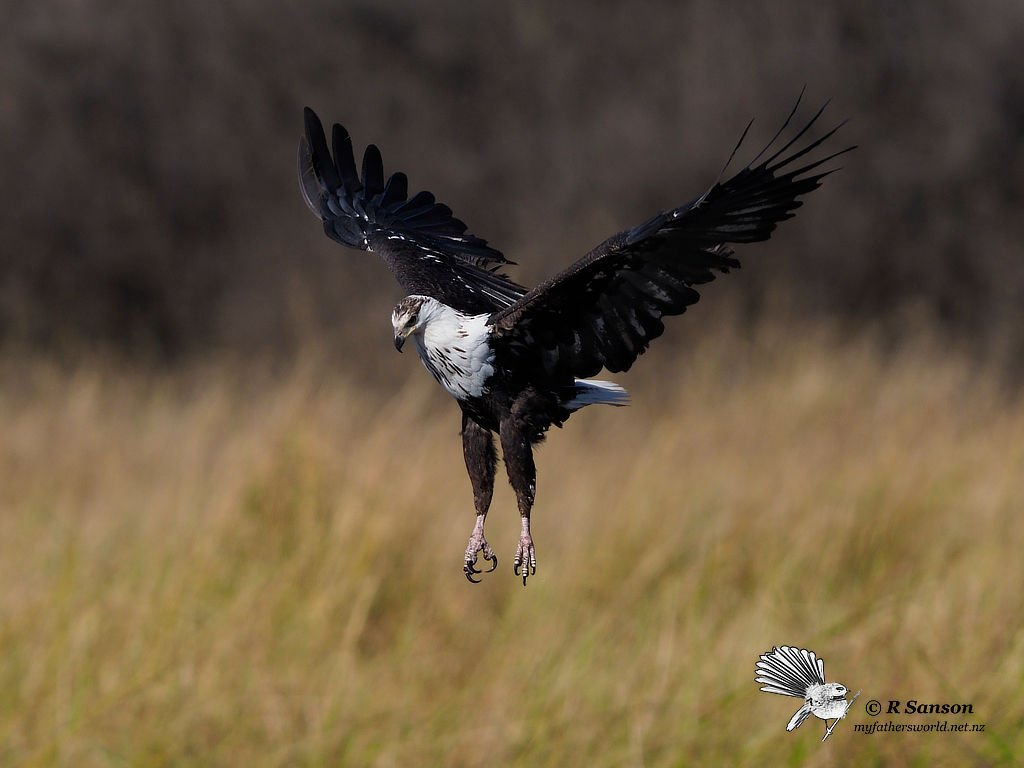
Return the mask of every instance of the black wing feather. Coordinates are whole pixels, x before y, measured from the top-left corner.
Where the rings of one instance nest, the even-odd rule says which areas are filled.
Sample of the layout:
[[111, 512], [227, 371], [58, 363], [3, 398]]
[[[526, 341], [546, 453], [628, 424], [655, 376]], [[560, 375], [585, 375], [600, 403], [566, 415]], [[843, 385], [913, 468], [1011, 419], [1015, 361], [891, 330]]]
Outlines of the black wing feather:
[[433, 205], [435, 200], [433, 195], [427, 191], [420, 191], [411, 198], [396, 207], [395, 212], [401, 214], [407, 219], [411, 213], [418, 211]]
[[364, 197], [368, 200], [383, 194], [384, 188], [384, 174], [382, 157], [378, 148], [374, 144], [369, 144], [364, 153], [362, 168], [362, 175], [364, 190]]
[[382, 195], [379, 205], [383, 208], [395, 207], [399, 203], [405, 200], [408, 194], [408, 184], [406, 174], [399, 172], [395, 172], [389, 179]]
[[300, 186], [307, 205], [322, 219], [326, 235], [345, 246], [375, 252], [385, 261], [406, 293], [431, 296], [465, 313], [492, 313], [515, 303], [527, 290], [496, 271], [502, 265], [511, 263], [498, 251], [488, 246], [485, 240], [466, 233], [467, 225], [453, 216], [450, 207], [436, 202], [432, 194], [422, 190], [409, 199], [407, 176], [395, 172], [386, 183], [381, 153], [372, 143], [363, 155], [362, 178], [357, 174], [351, 139], [347, 131], [336, 123], [332, 130], [333, 155], [329, 149], [322, 124], [311, 108], [304, 109], [305, 137], [300, 140], [298, 162]]
[[587, 378], [605, 368], [613, 372], [628, 370], [653, 339], [663, 333], [662, 317], [681, 314], [700, 297], [693, 287], [740, 266], [727, 244], [756, 242], [768, 239], [778, 223], [789, 218], [802, 203], [798, 198], [816, 189], [831, 170], [819, 171], [821, 165], [854, 148], [848, 148], [817, 161], [793, 167], [795, 162], [833, 135], [839, 126], [797, 151], [787, 154], [819, 118], [824, 107], [783, 147], [759, 162], [793, 119], [795, 107], [779, 132], [752, 163], [724, 182], [720, 180], [698, 198], [672, 211], [659, 213], [643, 224], [616, 234], [562, 272], [533, 289], [513, 304], [490, 317], [496, 340], [509, 340], [508, 350], [523, 363], [540, 369], [551, 380], [564, 383], [569, 377]]
[[[335, 162], [339, 175], [348, 197], [355, 197], [362, 189], [356, 170], [351, 139], [347, 131], [340, 124], [334, 124], [332, 131], [332, 140]], [[330, 167], [330, 157], [327, 156], [318, 167]], [[306, 119], [307, 137], [309, 136], [310, 121]], [[317, 142], [311, 142], [314, 149], [318, 149]], [[319, 125], [318, 118], [315, 124]]]

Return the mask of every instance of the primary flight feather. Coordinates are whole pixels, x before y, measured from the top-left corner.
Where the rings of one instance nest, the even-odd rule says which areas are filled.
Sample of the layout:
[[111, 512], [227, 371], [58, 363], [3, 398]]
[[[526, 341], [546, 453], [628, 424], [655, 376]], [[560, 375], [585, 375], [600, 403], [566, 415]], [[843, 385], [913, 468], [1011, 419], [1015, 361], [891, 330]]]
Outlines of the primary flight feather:
[[626, 371], [664, 329], [662, 318], [680, 314], [700, 297], [694, 288], [739, 265], [728, 245], [767, 240], [779, 221], [792, 217], [801, 196], [815, 189], [831, 171], [820, 167], [853, 146], [812, 162], [797, 162], [833, 135], [837, 128], [796, 148], [820, 116], [823, 107], [786, 144], [762, 160], [789, 125], [796, 112], [795, 107], [774, 139], [750, 164], [725, 181], [720, 180], [694, 200], [615, 235], [557, 275], [528, 291], [498, 270], [512, 263], [484, 240], [466, 232], [467, 226], [425, 190], [409, 197], [406, 175], [394, 172], [386, 181], [379, 149], [368, 145], [358, 174], [349, 135], [339, 124], [332, 127], [332, 152], [322, 125], [313, 110], [305, 108], [305, 135], [299, 145], [298, 168], [301, 189], [307, 205], [322, 221], [326, 235], [344, 245], [376, 253], [388, 265], [407, 295], [392, 311], [395, 344], [399, 352], [410, 337], [424, 366], [461, 406], [464, 455], [474, 494], [476, 523], [464, 556], [464, 574], [473, 582], [479, 555], [497, 568], [497, 558], [484, 537], [484, 523], [492, 496], [497, 457], [493, 436], [496, 432], [521, 516], [521, 532], [513, 565], [524, 581], [536, 570], [536, 554], [530, 531], [536, 473], [532, 450], [552, 425], [561, 426], [575, 410], [591, 404], [625, 405], [629, 396], [616, 384], [588, 379], [603, 370]]

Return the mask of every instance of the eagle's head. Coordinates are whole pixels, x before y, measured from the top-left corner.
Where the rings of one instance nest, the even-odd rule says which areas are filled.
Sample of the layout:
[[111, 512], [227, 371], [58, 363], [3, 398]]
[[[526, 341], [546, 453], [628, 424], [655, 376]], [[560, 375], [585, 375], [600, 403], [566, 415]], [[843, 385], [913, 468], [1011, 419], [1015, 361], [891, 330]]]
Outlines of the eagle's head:
[[428, 297], [412, 295], [402, 299], [395, 307], [392, 314], [392, 321], [394, 329], [394, 341], [396, 349], [401, 352], [405, 342], [409, 336], [418, 331], [422, 331], [422, 325], [425, 318], [420, 318], [425, 304], [433, 300]]

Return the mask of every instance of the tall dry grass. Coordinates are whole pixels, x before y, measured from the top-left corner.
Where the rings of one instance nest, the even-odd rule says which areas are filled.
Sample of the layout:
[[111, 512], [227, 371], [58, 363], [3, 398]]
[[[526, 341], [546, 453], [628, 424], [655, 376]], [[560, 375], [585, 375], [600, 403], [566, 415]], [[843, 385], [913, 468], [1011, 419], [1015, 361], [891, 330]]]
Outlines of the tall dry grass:
[[[992, 378], [932, 346], [885, 355], [871, 342], [794, 341], [767, 329], [751, 341], [720, 337], [658, 377], [633, 377], [634, 407], [582, 412], [542, 448], [535, 524], [540, 570], [526, 589], [510, 572], [518, 526], [508, 486], [498, 491], [488, 533], [502, 566], [474, 587], [461, 576], [461, 555], [472, 524], [471, 496], [461, 459], [457, 411], [418, 369], [397, 395], [357, 391], [313, 361], [282, 377], [252, 375], [213, 365], [184, 374], [148, 376], [99, 364], [62, 372], [43, 363], [4, 362], [0, 400], [0, 764], [7, 766], [379, 766], [982, 765], [1014, 763], [1024, 744], [1024, 518], [1024, 404], [1000, 391]], [[783, 727], [800, 702], [759, 692], [753, 677], [757, 655], [781, 643], [810, 647], [826, 660], [826, 676], [865, 693], [826, 743], [816, 719], [790, 734]], [[982, 733], [861, 734], [869, 699], [971, 703]], [[881, 717], [905, 724], [935, 717]]]

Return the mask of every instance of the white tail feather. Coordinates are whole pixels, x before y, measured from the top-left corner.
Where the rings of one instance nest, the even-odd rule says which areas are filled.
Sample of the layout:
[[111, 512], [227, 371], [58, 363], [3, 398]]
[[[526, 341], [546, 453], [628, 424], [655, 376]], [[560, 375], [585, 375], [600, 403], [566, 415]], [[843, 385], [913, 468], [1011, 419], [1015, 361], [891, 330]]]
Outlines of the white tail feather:
[[787, 731], [791, 731], [797, 727], [812, 714], [812, 709], [810, 705], [805, 703], [794, 715], [789, 722], [786, 729]]
[[629, 402], [629, 395], [627, 391], [618, 385], [611, 382], [596, 380], [587, 380], [575, 379], [575, 396], [565, 404], [565, 408], [574, 411], [591, 404], [603, 404], [617, 406], [626, 406]]
[[773, 648], [770, 653], [761, 655], [756, 667], [759, 676], [754, 681], [766, 684], [760, 690], [767, 692], [797, 697], [804, 697], [809, 687], [816, 685], [824, 685], [823, 662], [812, 652], [787, 646]]

